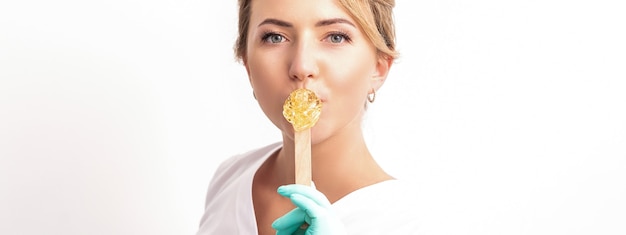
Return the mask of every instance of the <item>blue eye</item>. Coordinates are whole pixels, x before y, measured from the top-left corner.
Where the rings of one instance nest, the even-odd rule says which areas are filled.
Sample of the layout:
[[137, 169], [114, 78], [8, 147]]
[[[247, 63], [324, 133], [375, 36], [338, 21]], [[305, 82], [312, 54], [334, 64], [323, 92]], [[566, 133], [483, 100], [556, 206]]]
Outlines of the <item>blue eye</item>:
[[266, 34], [263, 35], [262, 39], [264, 42], [272, 43], [274, 44], [283, 42], [285, 39], [282, 35], [274, 33], [268, 33]]
[[339, 32], [334, 32], [327, 36], [327, 40], [331, 43], [336, 44], [347, 42], [351, 42], [351, 40], [349, 36], [345, 33]]
[[343, 35], [334, 34], [330, 36], [330, 41], [333, 43], [339, 43], [343, 42], [344, 38], [345, 39]]

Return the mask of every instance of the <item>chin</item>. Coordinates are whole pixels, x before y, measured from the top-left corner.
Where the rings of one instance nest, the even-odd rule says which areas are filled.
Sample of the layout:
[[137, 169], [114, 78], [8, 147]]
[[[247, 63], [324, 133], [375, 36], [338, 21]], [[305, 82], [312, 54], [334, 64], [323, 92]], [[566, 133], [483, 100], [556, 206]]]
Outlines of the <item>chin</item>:
[[[320, 118], [316, 124], [310, 129], [311, 133], [311, 144], [314, 145], [321, 143], [327, 140], [331, 137], [332, 133], [332, 126], [329, 125]], [[286, 120], [282, 120], [275, 125], [282, 131], [283, 136], [292, 141], [294, 141], [294, 130], [292, 124]]]
[[330, 137], [329, 127], [318, 123], [318, 125], [314, 126], [311, 130], [311, 139], [312, 145], [315, 145], [325, 141]]

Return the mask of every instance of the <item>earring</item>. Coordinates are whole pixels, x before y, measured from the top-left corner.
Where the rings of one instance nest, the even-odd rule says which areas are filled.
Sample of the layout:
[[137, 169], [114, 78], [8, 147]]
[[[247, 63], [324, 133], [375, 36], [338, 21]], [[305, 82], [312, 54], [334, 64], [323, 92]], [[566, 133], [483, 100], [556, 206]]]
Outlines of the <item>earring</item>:
[[376, 95], [375, 89], [372, 89], [372, 93], [370, 93], [367, 95], [367, 99], [369, 103], [373, 103], [375, 101]]

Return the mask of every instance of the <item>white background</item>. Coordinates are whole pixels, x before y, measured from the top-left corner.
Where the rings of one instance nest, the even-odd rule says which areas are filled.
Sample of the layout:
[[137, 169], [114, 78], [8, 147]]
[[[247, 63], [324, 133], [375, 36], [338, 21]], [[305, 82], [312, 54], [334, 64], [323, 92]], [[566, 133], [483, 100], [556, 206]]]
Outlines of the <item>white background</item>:
[[[155, 0], [59, 1], [26, 0], [0, 2], [0, 234], [194, 234], [203, 210], [205, 191], [217, 164], [229, 156], [279, 140], [279, 133], [263, 116], [253, 98], [243, 67], [235, 61], [231, 50], [236, 34], [236, 1]], [[396, 11], [398, 47], [402, 54], [366, 116], [364, 126], [371, 148], [380, 163], [396, 176], [416, 181], [423, 234], [626, 234], [626, 46], [624, 7], [618, 6], [617, 1], [453, 1], [398, 1]]]

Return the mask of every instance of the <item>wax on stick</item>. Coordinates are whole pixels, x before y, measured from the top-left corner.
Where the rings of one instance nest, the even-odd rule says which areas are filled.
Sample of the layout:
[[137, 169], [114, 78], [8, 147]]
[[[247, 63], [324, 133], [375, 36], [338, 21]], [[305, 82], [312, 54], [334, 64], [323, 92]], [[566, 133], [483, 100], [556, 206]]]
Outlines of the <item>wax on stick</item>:
[[310, 130], [318, 121], [321, 113], [322, 103], [314, 92], [305, 88], [301, 88], [293, 91], [286, 100], [283, 106], [283, 115], [292, 125], [294, 129], [295, 164], [296, 185], [297, 184], [311, 185], [312, 174], [311, 173], [311, 137]]

